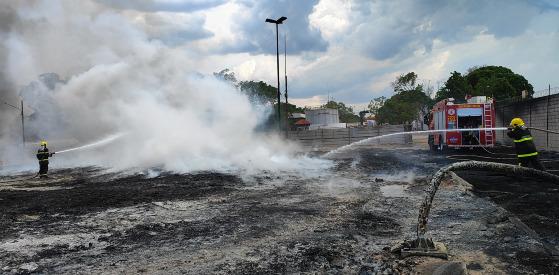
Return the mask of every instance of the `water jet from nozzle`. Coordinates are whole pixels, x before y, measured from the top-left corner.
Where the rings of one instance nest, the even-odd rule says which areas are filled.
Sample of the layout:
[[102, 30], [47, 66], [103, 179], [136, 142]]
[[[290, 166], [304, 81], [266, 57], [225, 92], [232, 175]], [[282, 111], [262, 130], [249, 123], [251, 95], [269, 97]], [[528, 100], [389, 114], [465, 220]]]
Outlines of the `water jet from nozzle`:
[[482, 131], [503, 131], [508, 129], [505, 127], [498, 127], [494, 128], [471, 128], [451, 129], [431, 130], [411, 131], [407, 131], [387, 134], [368, 138], [363, 140], [357, 141], [347, 145], [338, 148], [324, 154], [322, 157], [328, 157], [336, 153], [342, 152], [351, 149], [356, 146], [366, 144], [371, 141], [387, 137], [394, 136], [402, 135], [421, 134], [439, 133], [448, 132], [459, 132]]
[[125, 134], [119, 133], [118, 134], [112, 135], [104, 139], [88, 144], [78, 147], [67, 149], [61, 151], [57, 151], [56, 154], [64, 153], [72, 151], [84, 150], [85, 149], [96, 147], [104, 145], [111, 143], [120, 138]]

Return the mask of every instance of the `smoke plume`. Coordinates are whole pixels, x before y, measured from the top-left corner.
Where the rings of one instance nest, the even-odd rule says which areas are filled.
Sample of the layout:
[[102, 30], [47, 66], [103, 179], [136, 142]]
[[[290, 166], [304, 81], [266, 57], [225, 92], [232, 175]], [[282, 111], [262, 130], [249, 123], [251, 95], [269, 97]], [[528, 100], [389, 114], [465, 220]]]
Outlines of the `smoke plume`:
[[[52, 164], [65, 166], [84, 165], [98, 165], [120, 170], [154, 168], [183, 172], [202, 170], [233, 170], [252, 171], [262, 169], [289, 169], [301, 165], [302, 158], [293, 158], [285, 143], [274, 136], [254, 133], [263, 109], [250, 103], [247, 97], [226, 83], [198, 73], [189, 60], [189, 51], [183, 47], [171, 47], [156, 39], [150, 37], [123, 14], [95, 1], [62, 1], [4, 1], [0, 4], [2, 15], [7, 11], [13, 18], [2, 18], [2, 37], [0, 58], [4, 61], [0, 79], [10, 90], [2, 90], [2, 98], [21, 96], [32, 114], [27, 117], [31, 142], [43, 138], [51, 140], [51, 149], [60, 150], [70, 146], [86, 144], [117, 134], [123, 135], [111, 144], [92, 150], [74, 151], [55, 156]], [[15, 146], [16, 142], [12, 135], [2, 134], [1, 147]], [[15, 132], [15, 126], [2, 121], [2, 133]], [[12, 155], [1, 151], [0, 159], [10, 159]], [[3, 120], [13, 121], [13, 118], [2, 115]], [[16, 91], [14, 87], [24, 87]]]

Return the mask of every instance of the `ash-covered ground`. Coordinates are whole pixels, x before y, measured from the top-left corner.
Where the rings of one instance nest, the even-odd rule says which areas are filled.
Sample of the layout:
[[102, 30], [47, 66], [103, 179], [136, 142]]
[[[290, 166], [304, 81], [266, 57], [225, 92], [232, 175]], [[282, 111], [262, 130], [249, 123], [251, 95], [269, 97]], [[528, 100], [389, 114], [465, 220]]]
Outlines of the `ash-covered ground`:
[[[164, 173], [157, 176], [111, 174], [95, 168], [54, 170], [49, 180], [30, 179], [0, 183], [0, 272], [5, 273], [108, 274], [136, 273], [237, 274], [276, 274], [287, 273], [324, 274], [430, 274], [444, 270], [459, 270], [473, 274], [555, 274], [558, 262], [550, 253], [558, 246], [550, 234], [557, 232], [557, 216], [549, 234], [527, 232], [525, 225], [532, 226], [523, 215], [515, 219], [518, 207], [500, 206], [499, 197], [481, 195], [483, 190], [474, 188], [458, 179], [449, 179], [439, 190], [430, 216], [429, 231], [434, 240], [445, 242], [451, 255], [449, 261], [423, 257], [401, 258], [388, 250], [403, 240], [414, 239], [418, 211], [430, 176], [439, 168], [455, 160], [417, 147], [385, 147], [364, 148], [336, 155], [333, 168], [319, 172], [313, 171], [263, 173], [250, 177], [212, 172], [181, 175]], [[33, 175], [19, 175], [12, 177], [1, 177], [0, 181], [24, 179]], [[538, 221], [547, 221], [549, 215], [537, 212]], [[501, 179], [503, 189], [507, 181]]]

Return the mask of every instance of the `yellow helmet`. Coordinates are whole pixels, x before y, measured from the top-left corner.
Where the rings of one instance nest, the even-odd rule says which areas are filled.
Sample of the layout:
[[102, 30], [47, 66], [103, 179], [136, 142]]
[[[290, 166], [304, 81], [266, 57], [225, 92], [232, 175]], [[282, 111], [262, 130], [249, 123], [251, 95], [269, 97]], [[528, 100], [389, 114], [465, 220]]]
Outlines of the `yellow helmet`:
[[524, 121], [520, 118], [513, 118], [510, 123], [510, 126], [515, 127], [523, 126], [525, 125]]
[[43, 139], [40, 143], [40, 146], [47, 146], [47, 142], [44, 140]]

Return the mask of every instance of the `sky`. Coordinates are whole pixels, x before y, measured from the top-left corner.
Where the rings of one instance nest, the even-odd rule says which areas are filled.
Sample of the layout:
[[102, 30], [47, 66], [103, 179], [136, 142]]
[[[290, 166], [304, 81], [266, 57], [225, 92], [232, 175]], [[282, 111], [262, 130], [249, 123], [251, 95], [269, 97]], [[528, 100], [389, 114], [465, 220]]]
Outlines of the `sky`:
[[[91, 0], [88, 8], [116, 13], [142, 31], [151, 40], [159, 40], [168, 47], [184, 52], [192, 66], [201, 73], [208, 74], [227, 68], [233, 70], [239, 80], [261, 80], [276, 86], [275, 28], [273, 24], [265, 23], [265, 19], [283, 16], [288, 18], [280, 28], [280, 51], [283, 52], [283, 40], [287, 35], [287, 68], [289, 96], [293, 102], [301, 106], [314, 106], [325, 102], [329, 97], [361, 109], [374, 97], [393, 95], [391, 84], [398, 75], [412, 71], [417, 73], [421, 82], [436, 88], [446, 80], [452, 71], [465, 72], [472, 66], [493, 65], [505, 66], [526, 77], [536, 90], [559, 85], [559, 50], [559, 1], [551, 0], [385, 0], [381, 1], [367, 0], [229, 0]], [[283, 55], [281, 61], [281, 76], [284, 74]]]

